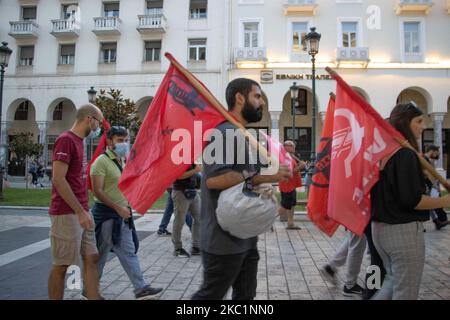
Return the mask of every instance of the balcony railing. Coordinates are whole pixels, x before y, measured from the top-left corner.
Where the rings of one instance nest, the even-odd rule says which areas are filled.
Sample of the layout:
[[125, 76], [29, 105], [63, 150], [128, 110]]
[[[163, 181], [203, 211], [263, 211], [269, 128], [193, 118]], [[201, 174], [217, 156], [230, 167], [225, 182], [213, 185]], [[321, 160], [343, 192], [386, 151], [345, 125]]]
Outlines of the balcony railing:
[[26, 21], [11, 21], [10, 24], [10, 30], [9, 35], [14, 38], [17, 39], [38, 38], [39, 34], [38, 33], [39, 26], [32, 20], [28, 20]]
[[356, 64], [360, 64], [365, 67], [366, 67], [370, 60], [369, 57], [369, 47], [338, 47], [337, 50], [337, 56], [336, 58], [338, 65], [345, 63]]
[[163, 14], [160, 14], [156, 15], [138, 15], [139, 23], [137, 30], [142, 33], [163, 32], [167, 31], [166, 30], [166, 19], [164, 15]]
[[315, 15], [315, 13], [317, 5], [316, 0], [284, 0], [284, 14], [287, 15], [293, 15], [297, 14], [306, 15]]
[[397, 0], [398, 2], [395, 8], [396, 13], [397, 15], [410, 14], [418, 14], [427, 15], [430, 11], [433, 5], [432, 1], [430, 0]]
[[118, 35], [121, 33], [120, 30], [120, 24], [121, 20], [117, 17], [97, 17], [95, 18], [94, 19], [94, 27], [93, 32], [97, 35]]
[[79, 34], [80, 26], [79, 22], [73, 19], [61, 19], [59, 20], [52, 20], [52, 30], [51, 34], [55, 36], [56, 37], [63, 37], [72, 36], [77, 37]]
[[264, 47], [249, 48], [245, 47], [239, 47], [241, 48], [236, 48], [234, 52], [234, 58], [235, 62], [253, 61], [262, 62], [266, 61], [267, 60], [266, 55], [266, 48]]

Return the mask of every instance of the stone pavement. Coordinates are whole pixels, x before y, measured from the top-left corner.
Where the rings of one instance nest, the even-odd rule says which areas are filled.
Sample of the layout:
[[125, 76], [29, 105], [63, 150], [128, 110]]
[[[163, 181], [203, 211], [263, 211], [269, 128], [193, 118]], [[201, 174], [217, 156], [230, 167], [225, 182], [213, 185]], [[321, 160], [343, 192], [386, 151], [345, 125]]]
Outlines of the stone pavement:
[[[318, 268], [334, 255], [345, 234], [344, 228], [340, 228], [331, 239], [317, 229], [304, 215], [296, 215], [296, 219], [302, 230], [285, 230], [283, 223], [275, 222], [274, 231], [260, 236], [258, 248], [260, 253], [258, 276], [257, 299], [285, 299], [318, 300], [331, 299], [335, 300], [350, 299], [342, 295], [344, 268], [339, 271], [337, 287], [323, 279]], [[170, 237], [161, 237], [154, 233], [142, 240], [138, 255], [146, 279], [151, 285], [164, 288], [158, 299], [189, 299], [201, 283], [202, 277], [201, 258], [197, 256], [187, 259], [172, 256], [173, 247]], [[419, 299], [433, 300], [450, 299], [450, 250], [450, 227], [435, 232], [433, 223], [426, 222], [426, 262]], [[101, 285], [101, 291], [106, 299], [134, 299], [132, 286], [116, 257], [107, 263]], [[136, 221], [137, 230], [156, 231], [162, 215], [149, 214]], [[186, 249], [190, 248], [190, 234], [185, 226], [183, 233], [183, 242]], [[364, 259], [359, 278], [360, 284], [362, 284], [364, 273], [369, 261], [368, 254]], [[79, 292], [67, 290], [64, 296], [68, 299], [79, 299]], [[230, 298], [231, 292], [226, 297]]]

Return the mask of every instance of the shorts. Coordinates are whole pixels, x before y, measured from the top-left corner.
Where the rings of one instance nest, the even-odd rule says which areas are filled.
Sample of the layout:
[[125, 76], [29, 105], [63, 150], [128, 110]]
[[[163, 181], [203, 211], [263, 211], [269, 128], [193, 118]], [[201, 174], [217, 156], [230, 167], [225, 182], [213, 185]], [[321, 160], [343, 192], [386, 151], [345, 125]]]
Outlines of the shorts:
[[95, 231], [94, 227], [86, 230], [81, 227], [76, 214], [67, 214], [63, 215], [50, 215], [51, 221], [51, 227], [50, 234], [52, 259], [53, 265], [66, 266], [75, 265], [80, 266], [80, 256], [88, 256], [98, 254], [98, 252], [96, 244]]
[[293, 191], [285, 193], [286, 192], [281, 192], [281, 206], [285, 209], [290, 210], [294, 207], [296, 206], [297, 198], [296, 200], [297, 195], [296, 194], [296, 190], [294, 189]]

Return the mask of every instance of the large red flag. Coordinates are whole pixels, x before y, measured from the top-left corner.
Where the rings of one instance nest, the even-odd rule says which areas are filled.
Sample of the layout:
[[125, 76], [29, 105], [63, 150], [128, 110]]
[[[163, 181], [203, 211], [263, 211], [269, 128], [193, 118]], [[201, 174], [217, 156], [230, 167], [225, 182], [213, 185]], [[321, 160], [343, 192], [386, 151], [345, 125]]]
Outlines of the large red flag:
[[331, 148], [332, 144], [335, 102], [334, 98], [330, 96], [325, 120], [321, 138], [317, 153], [317, 160], [315, 166], [311, 184], [309, 188], [307, 210], [310, 220], [321, 230], [331, 237], [339, 226], [336, 222], [327, 215], [328, 205], [328, 199], [330, 172]]
[[87, 169], [88, 175], [87, 179], [88, 189], [92, 191], [92, 185], [90, 177], [90, 170], [93, 163], [106, 149], [107, 145], [106, 136], [106, 132], [110, 129], [110, 125], [108, 121], [104, 118], [102, 123], [103, 125], [103, 133], [101, 137], [98, 145], [92, 156], [92, 157], [88, 164]]
[[[214, 127], [226, 120], [194, 87], [172, 62], [149, 108], [131, 151], [118, 186], [133, 208], [141, 214], [145, 213], [152, 205], [177, 178], [184, 173], [193, 162], [200, 156], [205, 144], [202, 140], [205, 131]], [[180, 151], [180, 140], [187, 145], [189, 150]], [[177, 159], [180, 155], [185, 159], [182, 163]]]
[[358, 235], [362, 235], [370, 219], [370, 190], [379, 178], [379, 163], [382, 158], [395, 152], [400, 146], [393, 137], [404, 140], [401, 134], [391, 126], [358, 94], [341, 78], [332, 71], [333, 78], [337, 81], [336, 100], [334, 116], [333, 135], [331, 155], [330, 185], [328, 199], [328, 216]]

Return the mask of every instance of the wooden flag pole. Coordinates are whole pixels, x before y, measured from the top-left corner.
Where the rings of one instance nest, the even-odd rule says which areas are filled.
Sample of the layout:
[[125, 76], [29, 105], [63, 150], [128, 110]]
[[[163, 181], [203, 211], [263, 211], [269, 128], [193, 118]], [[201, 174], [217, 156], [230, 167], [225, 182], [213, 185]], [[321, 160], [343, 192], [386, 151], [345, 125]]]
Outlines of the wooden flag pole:
[[272, 158], [268, 155], [267, 149], [258, 142], [253, 135], [248, 132], [244, 126], [233, 117], [229, 113], [213, 95], [186, 69], [180, 64], [175, 59], [170, 53], [166, 52], [165, 57], [183, 74], [200, 94], [228, 121], [238, 128], [239, 128], [242, 133], [249, 141], [252, 146], [258, 151], [259, 151], [268, 163], [270, 165], [277, 166], [278, 159]]
[[[411, 146], [407, 140], [404, 140], [396, 136], [393, 136], [394, 140], [402, 146], [402, 147], [411, 149], [416, 153], [419, 159], [422, 168], [426, 170], [446, 188], [446, 190], [450, 192], [450, 185], [435, 169], [418, 151]], [[328, 67], [325, 67], [326, 71], [335, 79], [337, 77], [341, 78], [335, 71]], [[388, 122], [381, 118], [381, 115], [380, 118], [386, 126], [392, 126]], [[359, 98], [359, 94], [355, 93], [356, 97]], [[351, 91], [353, 89], [350, 87]]]

